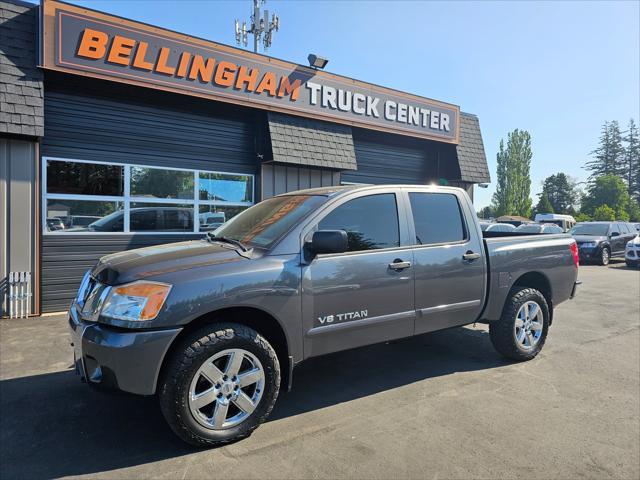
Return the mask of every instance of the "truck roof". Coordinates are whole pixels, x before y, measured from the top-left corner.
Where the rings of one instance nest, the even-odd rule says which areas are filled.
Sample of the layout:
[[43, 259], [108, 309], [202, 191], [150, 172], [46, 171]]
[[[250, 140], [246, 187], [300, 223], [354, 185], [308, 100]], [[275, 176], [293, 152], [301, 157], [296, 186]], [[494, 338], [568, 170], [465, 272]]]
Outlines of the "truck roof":
[[460, 188], [455, 187], [432, 185], [398, 184], [379, 184], [375, 185], [371, 184], [353, 184], [351, 185], [347, 185], [320, 187], [298, 190], [276, 195], [279, 196], [302, 195], [315, 195], [331, 197], [358, 190], [369, 190], [392, 188], [414, 188], [423, 189], [426, 191], [460, 191]]

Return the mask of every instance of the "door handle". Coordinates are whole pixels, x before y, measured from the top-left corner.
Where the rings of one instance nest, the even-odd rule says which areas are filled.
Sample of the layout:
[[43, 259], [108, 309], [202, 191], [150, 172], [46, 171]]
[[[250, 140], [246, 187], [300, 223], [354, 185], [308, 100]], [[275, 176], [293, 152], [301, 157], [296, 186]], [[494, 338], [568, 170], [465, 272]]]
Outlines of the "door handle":
[[391, 263], [389, 263], [388, 267], [393, 270], [399, 271], [411, 267], [411, 262], [405, 261], [400, 260], [402, 259], [396, 259]]
[[479, 259], [481, 255], [480, 254], [480, 253], [473, 252], [469, 250], [464, 254], [463, 255], [463, 260], [466, 261], [473, 261]]

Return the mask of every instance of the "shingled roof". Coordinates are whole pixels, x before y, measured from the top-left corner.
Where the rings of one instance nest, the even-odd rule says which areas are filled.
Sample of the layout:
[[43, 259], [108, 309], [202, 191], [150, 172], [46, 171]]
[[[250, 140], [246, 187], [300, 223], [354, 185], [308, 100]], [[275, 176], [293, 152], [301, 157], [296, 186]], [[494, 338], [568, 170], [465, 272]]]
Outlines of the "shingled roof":
[[43, 136], [44, 132], [43, 92], [42, 73], [36, 65], [37, 49], [38, 6], [18, 1], [0, 1], [0, 133], [4, 133], [34, 136]]
[[490, 182], [490, 177], [478, 118], [474, 115], [466, 113], [461, 113], [460, 120], [460, 141], [456, 148], [461, 175], [461, 180], [476, 183], [486, 183]]
[[273, 161], [291, 164], [346, 170], [356, 170], [357, 166], [351, 127], [322, 121], [277, 113], [269, 112], [268, 117], [273, 157]]

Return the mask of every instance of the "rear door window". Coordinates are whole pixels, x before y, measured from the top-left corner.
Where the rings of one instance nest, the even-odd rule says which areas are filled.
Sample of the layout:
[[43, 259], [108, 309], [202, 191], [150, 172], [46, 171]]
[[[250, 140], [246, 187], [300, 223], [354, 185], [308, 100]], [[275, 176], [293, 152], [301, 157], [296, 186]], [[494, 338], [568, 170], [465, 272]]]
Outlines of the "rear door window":
[[348, 251], [359, 251], [399, 247], [399, 226], [397, 206], [395, 193], [371, 195], [357, 198], [349, 201], [337, 207], [322, 220], [317, 227], [321, 230], [343, 230], [347, 232], [348, 240]]
[[459, 242], [466, 239], [466, 229], [464, 224], [461, 210], [456, 196], [451, 194], [429, 193], [421, 193], [413, 192], [409, 194], [416, 235], [415, 243], [425, 245]]

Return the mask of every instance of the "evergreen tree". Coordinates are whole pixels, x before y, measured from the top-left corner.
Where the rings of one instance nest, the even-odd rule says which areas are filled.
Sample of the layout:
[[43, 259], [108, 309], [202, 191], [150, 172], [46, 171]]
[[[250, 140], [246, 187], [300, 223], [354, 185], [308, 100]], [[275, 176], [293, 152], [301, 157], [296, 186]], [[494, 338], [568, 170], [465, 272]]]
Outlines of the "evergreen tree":
[[540, 195], [539, 201], [534, 211], [538, 214], [547, 213], [555, 213], [554, 209], [546, 193], [544, 191]]
[[622, 143], [622, 136], [618, 122], [614, 120], [611, 122], [607, 122], [603, 125], [599, 145], [591, 154], [595, 158], [584, 166], [586, 169], [592, 172], [589, 178], [592, 181], [603, 175], [621, 175], [624, 169], [623, 165], [625, 150]]
[[624, 179], [627, 184], [629, 197], [636, 202], [640, 204], [640, 143], [638, 129], [633, 119], [630, 119], [624, 140], [626, 144], [625, 149], [623, 165], [624, 173]]
[[[552, 207], [553, 213], [568, 214], [575, 214], [575, 206], [578, 202], [579, 198], [579, 194], [575, 180], [563, 173], [557, 173], [546, 178], [543, 183], [543, 187], [540, 196], [540, 202], [542, 199], [542, 195], [546, 196]], [[537, 213], [543, 213], [539, 211]]]
[[497, 157], [497, 179], [496, 190], [492, 199], [495, 216], [508, 215], [518, 215], [526, 217], [531, 216], [531, 206], [530, 189], [531, 185], [530, 168], [532, 155], [530, 134], [526, 131], [517, 129], [508, 134], [507, 145], [505, 149], [503, 140], [501, 140]]

